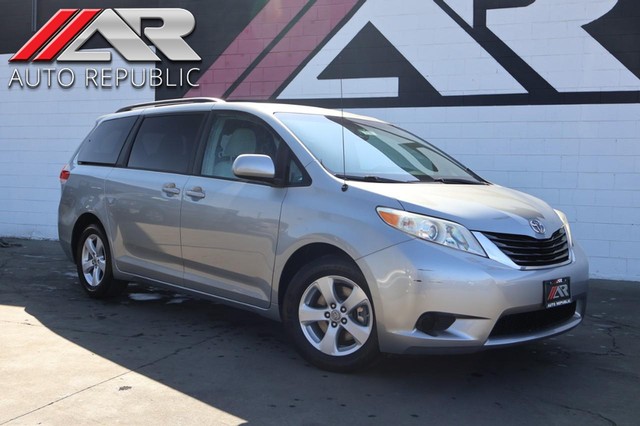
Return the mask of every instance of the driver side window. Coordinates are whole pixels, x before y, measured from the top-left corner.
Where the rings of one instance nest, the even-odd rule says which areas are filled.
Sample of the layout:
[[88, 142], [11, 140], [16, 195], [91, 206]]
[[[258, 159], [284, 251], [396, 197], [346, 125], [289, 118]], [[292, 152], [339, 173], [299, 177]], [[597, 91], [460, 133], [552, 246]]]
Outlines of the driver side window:
[[283, 143], [279, 137], [263, 125], [244, 117], [228, 114], [218, 116], [207, 141], [202, 164], [201, 173], [204, 176], [229, 179], [237, 179], [232, 170], [233, 163], [238, 156], [245, 154], [260, 154], [270, 156], [276, 165], [279, 145]]

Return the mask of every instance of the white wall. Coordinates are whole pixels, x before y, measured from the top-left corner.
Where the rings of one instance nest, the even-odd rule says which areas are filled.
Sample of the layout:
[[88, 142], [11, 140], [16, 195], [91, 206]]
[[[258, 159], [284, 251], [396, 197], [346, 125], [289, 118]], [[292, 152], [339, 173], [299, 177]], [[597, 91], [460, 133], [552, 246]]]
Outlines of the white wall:
[[[128, 85], [107, 90], [101, 89], [86, 89], [83, 84], [76, 84], [72, 89], [48, 88], [44, 85], [37, 89], [19, 88], [15, 83], [10, 90], [8, 84], [14, 68], [26, 68], [7, 63], [11, 55], [0, 55], [0, 236], [9, 236], [52, 239], [57, 237], [57, 209], [60, 193], [59, 173], [100, 115], [113, 112], [124, 105], [153, 100], [155, 95], [152, 89], [133, 89]], [[114, 55], [113, 68], [119, 67], [132, 68], [124, 60]], [[73, 67], [77, 75], [83, 75], [86, 65], [81, 65]]]
[[575, 237], [589, 255], [592, 277], [640, 281], [640, 104], [624, 105], [534, 106], [388, 109], [364, 109], [357, 112], [376, 116], [395, 123], [415, 132], [446, 151], [490, 181], [538, 196], [567, 214]]

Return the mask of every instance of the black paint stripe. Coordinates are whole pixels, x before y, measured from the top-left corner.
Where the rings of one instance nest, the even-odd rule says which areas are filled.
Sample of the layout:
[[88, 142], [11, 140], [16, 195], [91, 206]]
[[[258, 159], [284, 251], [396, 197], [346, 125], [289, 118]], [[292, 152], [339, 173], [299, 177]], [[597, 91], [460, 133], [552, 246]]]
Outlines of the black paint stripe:
[[640, 91], [617, 91], [615, 92], [590, 92], [558, 93], [554, 95], [539, 96], [528, 94], [444, 96], [439, 99], [429, 99], [428, 102], [418, 99], [388, 98], [309, 99], [277, 100], [283, 103], [293, 103], [330, 108], [392, 108], [415, 107], [464, 107], [497, 106], [556, 105], [588, 105], [611, 104], [627, 104], [640, 103]]
[[[473, 28], [464, 20], [447, 4], [442, 0], [434, 0], [435, 3], [484, 49], [526, 90], [530, 93], [545, 93], [550, 95], [556, 93], [556, 89], [552, 86], [525, 61], [521, 58], [505, 43], [490, 30], [485, 26], [480, 26], [483, 22], [474, 22], [476, 24]], [[474, 19], [480, 14], [478, 10], [479, 5], [475, 3]], [[482, 14], [486, 24], [486, 8]]]

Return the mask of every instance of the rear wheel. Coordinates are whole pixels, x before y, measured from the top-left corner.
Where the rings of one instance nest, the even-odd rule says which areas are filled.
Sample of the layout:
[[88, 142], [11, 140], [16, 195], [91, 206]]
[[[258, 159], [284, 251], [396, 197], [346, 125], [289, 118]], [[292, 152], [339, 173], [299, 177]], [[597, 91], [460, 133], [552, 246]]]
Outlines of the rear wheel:
[[373, 305], [365, 280], [360, 271], [352, 264], [336, 257], [324, 257], [303, 267], [293, 278], [285, 297], [284, 306], [284, 325], [303, 357], [316, 366], [327, 370], [339, 372], [349, 372], [367, 366], [376, 359], [379, 353]]
[[111, 257], [107, 240], [101, 228], [95, 225], [89, 225], [83, 232], [80, 237], [76, 251], [76, 263], [79, 279], [84, 289], [91, 297], [98, 298], [112, 297], [121, 294], [126, 287], [127, 283], [113, 278]]

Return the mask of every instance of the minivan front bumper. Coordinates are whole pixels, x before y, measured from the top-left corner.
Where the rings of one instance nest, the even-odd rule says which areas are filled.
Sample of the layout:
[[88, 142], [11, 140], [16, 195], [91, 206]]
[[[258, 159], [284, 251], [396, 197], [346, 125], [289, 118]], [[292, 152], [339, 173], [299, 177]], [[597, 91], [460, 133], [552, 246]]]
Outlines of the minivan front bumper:
[[[360, 258], [358, 263], [368, 281], [374, 301], [380, 347], [381, 351], [391, 353], [440, 353], [469, 352], [495, 347], [517, 344], [548, 337], [565, 332], [579, 324], [583, 319], [586, 307], [588, 282], [588, 264], [584, 252], [577, 246], [573, 246], [573, 261], [567, 265], [534, 270], [522, 270], [509, 267], [488, 258], [474, 255], [415, 239]], [[572, 304], [545, 310], [543, 282], [560, 278], [570, 278]], [[445, 325], [427, 332], [421, 331], [420, 321], [425, 316], [444, 320]]]

